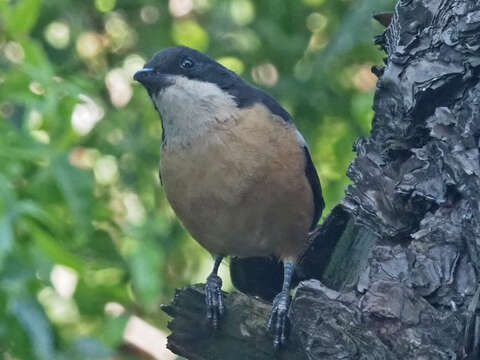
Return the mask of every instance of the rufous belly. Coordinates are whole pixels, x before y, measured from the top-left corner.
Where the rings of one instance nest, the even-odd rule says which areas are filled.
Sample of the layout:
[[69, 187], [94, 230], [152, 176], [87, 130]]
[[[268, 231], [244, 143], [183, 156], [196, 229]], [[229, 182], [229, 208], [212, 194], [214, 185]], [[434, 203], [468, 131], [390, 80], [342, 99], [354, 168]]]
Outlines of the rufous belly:
[[305, 175], [305, 156], [293, 126], [274, 116], [268, 117], [264, 109], [256, 107], [242, 111], [239, 118], [230, 125], [213, 129], [201, 137], [193, 139], [188, 147], [163, 149], [160, 165], [162, 179], [167, 198], [178, 217], [193, 237], [213, 255], [233, 255], [241, 257], [274, 255], [283, 260], [295, 261], [298, 255], [304, 247], [314, 211], [312, 191]]

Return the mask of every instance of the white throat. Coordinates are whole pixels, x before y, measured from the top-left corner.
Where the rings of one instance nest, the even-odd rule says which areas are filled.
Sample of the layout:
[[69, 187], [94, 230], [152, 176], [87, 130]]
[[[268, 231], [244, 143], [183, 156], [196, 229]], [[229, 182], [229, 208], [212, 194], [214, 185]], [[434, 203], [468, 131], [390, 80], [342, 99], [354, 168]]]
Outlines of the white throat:
[[182, 147], [188, 146], [194, 139], [202, 136], [216, 128], [220, 128], [227, 123], [235, 119], [238, 109], [235, 101], [232, 96], [222, 90], [215, 84], [196, 80], [192, 80], [182, 76], [173, 76], [174, 84], [160, 91], [157, 95], [152, 98], [162, 118], [165, 142], [164, 146], [169, 148], [181, 146]]

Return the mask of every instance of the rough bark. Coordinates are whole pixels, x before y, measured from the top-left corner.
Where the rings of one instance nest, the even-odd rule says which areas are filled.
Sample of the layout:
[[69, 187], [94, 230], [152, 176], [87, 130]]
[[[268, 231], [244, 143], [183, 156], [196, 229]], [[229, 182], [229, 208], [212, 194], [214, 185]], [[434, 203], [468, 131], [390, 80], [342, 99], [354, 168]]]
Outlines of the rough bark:
[[[161, 307], [167, 314], [173, 317], [173, 321], [169, 324], [169, 328], [172, 332], [168, 340], [168, 347], [174, 352], [193, 360], [229, 359], [236, 360], [253, 359], [257, 360], [272, 359], [276, 358], [272, 345], [272, 339], [266, 332], [266, 324], [271, 305], [262, 301], [238, 292], [230, 294], [225, 294], [225, 306], [227, 311], [222, 319], [219, 330], [213, 330], [206, 322], [205, 313], [203, 284], [197, 284], [177, 291], [173, 300], [169, 305]], [[293, 360], [302, 360], [306, 359], [298, 343], [292, 337], [292, 345], [285, 349], [279, 354], [278, 359]]]
[[[391, 24], [376, 42], [386, 51], [385, 68], [374, 70], [379, 76], [374, 104], [375, 115], [370, 137], [358, 140], [354, 146], [357, 156], [347, 172], [353, 181], [338, 209], [318, 231], [302, 261], [306, 276], [317, 279], [301, 282], [297, 288], [289, 316], [291, 324], [291, 343], [278, 358], [293, 359], [472, 359], [478, 359], [476, 345], [480, 340], [480, 317], [475, 312], [479, 297], [477, 290], [480, 261], [480, 77], [480, 2], [476, 0], [405, 0], [397, 3]], [[204, 311], [200, 288], [187, 288], [179, 292], [167, 312], [173, 317], [169, 348], [190, 359], [273, 359], [270, 340], [265, 334], [264, 325], [269, 308], [265, 303], [238, 293], [227, 295], [229, 312], [217, 334], [207, 338], [207, 331], [202, 324]]]

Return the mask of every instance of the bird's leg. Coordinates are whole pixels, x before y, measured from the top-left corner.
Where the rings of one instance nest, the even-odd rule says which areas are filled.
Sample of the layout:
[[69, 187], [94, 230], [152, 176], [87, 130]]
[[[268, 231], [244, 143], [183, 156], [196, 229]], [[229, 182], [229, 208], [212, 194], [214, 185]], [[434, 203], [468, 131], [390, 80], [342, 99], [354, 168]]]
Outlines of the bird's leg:
[[220, 316], [224, 314], [223, 295], [221, 290], [222, 284], [222, 280], [217, 274], [218, 269], [221, 262], [224, 256], [214, 256], [214, 266], [210, 274], [207, 279], [205, 286], [205, 298], [207, 309], [207, 320], [210, 325], [214, 328], [218, 328], [218, 320]]
[[286, 342], [286, 337], [287, 317], [289, 306], [291, 301], [290, 290], [291, 282], [294, 270], [294, 263], [286, 261], [288, 262], [284, 262], [284, 278], [281, 292], [274, 298], [271, 312], [267, 326], [269, 331], [272, 330], [274, 338], [273, 345], [275, 350], [279, 350], [277, 349]]

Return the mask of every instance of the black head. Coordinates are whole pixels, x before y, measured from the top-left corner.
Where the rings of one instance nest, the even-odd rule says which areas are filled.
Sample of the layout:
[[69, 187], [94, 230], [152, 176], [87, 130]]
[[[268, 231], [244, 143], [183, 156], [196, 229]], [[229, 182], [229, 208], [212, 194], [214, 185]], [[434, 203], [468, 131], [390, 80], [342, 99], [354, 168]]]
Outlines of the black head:
[[269, 95], [257, 88], [249, 85], [233, 72], [199, 51], [183, 46], [176, 46], [163, 49], [156, 53], [150, 61], [145, 64], [144, 68], [135, 73], [134, 79], [140, 82], [147, 90], [151, 96], [156, 94], [161, 90], [173, 84], [175, 76], [182, 76], [189, 79], [212, 83], [216, 85], [231, 96], [236, 102], [239, 108], [247, 107], [256, 103], [262, 103], [275, 114], [282, 117], [285, 121], [290, 121], [290, 115]]
[[146, 63], [143, 69], [139, 71], [134, 75], [134, 79], [142, 83], [151, 94], [156, 92], [170, 85], [169, 76], [174, 75], [179, 75], [191, 79], [213, 83], [217, 85], [222, 89], [227, 89], [232, 87], [245, 85], [241, 79], [234, 73], [209, 57], [196, 50], [183, 46], [176, 46], [164, 49], [156, 53], [150, 61]]

